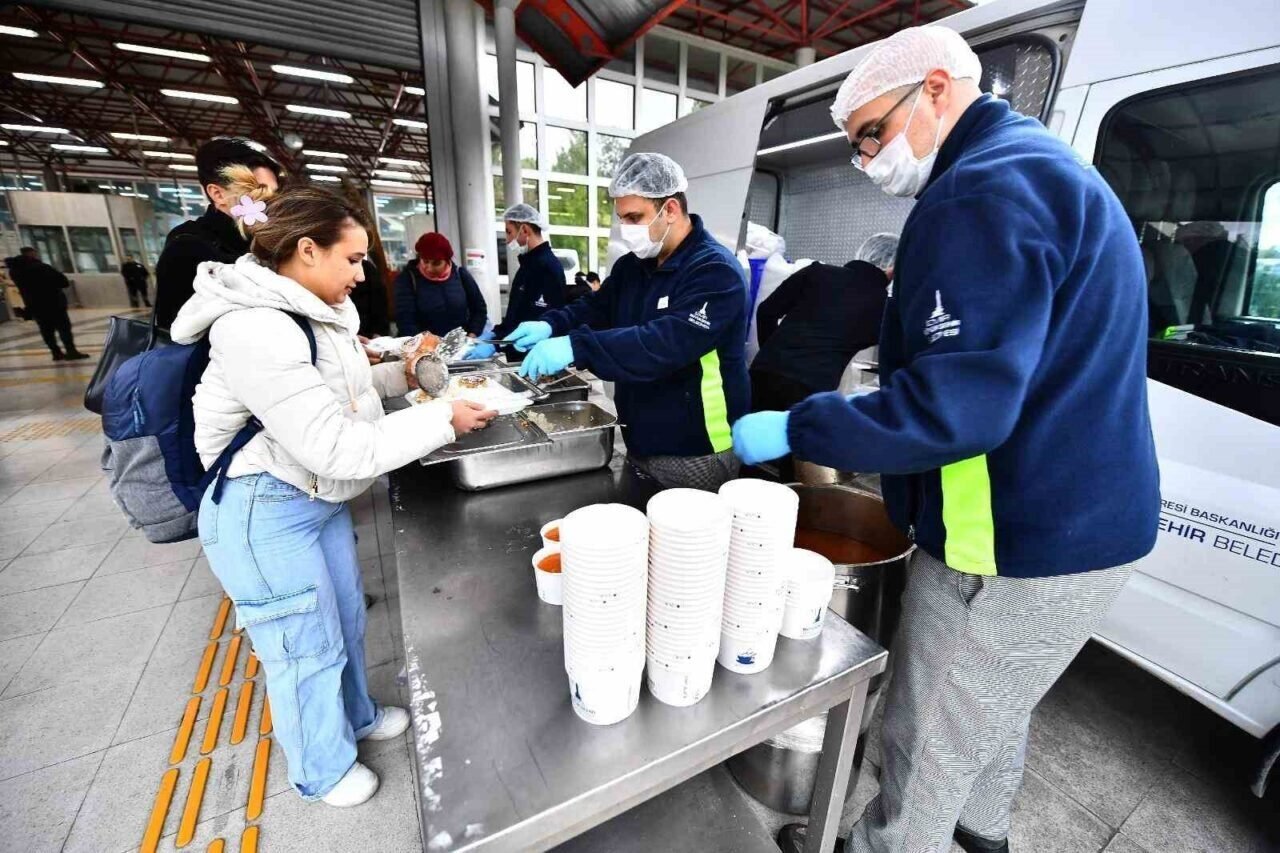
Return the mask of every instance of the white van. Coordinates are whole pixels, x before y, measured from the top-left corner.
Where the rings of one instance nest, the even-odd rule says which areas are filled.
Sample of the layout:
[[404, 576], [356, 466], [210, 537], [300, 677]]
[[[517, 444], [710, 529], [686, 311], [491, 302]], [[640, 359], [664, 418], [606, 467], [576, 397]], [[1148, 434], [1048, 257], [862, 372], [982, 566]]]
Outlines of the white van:
[[[984, 63], [983, 88], [1042, 121], [1104, 175], [1122, 201], [1140, 238], [1149, 281], [1149, 385], [1165, 502], [1157, 546], [1137, 569], [1096, 639], [1262, 740], [1263, 758], [1255, 790], [1260, 793], [1280, 745], [1280, 18], [1274, 0], [1234, 0], [1213, 8], [1188, 0], [1143, 3], [1132, 0], [998, 0], [943, 20], [972, 44]], [[728, 246], [739, 248], [749, 219], [782, 234], [791, 257], [843, 264], [871, 233], [899, 230], [913, 202], [886, 196], [850, 165], [849, 144], [831, 124], [827, 109], [842, 78], [866, 55], [866, 46], [789, 73], [636, 139], [631, 151], [663, 151], [683, 164], [690, 180], [689, 197], [711, 231]]]

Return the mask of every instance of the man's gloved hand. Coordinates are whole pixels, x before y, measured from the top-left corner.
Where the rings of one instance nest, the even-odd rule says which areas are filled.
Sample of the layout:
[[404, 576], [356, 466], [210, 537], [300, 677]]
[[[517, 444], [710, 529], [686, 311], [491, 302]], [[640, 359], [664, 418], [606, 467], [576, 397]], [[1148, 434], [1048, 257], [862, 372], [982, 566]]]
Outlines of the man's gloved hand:
[[558, 373], [573, 363], [574, 357], [570, 337], [562, 336], [548, 339], [537, 344], [521, 364], [518, 374], [535, 382], [541, 377]]
[[477, 340], [482, 341], [492, 341], [495, 337], [494, 329], [490, 328], [483, 332], [478, 336]]
[[464, 354], [463, 359], [480, 359], [492, 357], [496, 352], [496, 348], [492, 344], [481, 342], [476, 342]]
[[766, 411], [743, 416], [735, 423], [732, 430], [733, 448], [736, 455], [746, 464], [755, 464], [785, 456], [791, 451], [788, 438], [788, 412]]
[[519, 324], [514, 331], [508, 338], [516, 350], [523, 352], [528, 352], [538, 343], [550, 338], [552, 334], [552, 328], [549, 323], [541, 321], [526, 321]]

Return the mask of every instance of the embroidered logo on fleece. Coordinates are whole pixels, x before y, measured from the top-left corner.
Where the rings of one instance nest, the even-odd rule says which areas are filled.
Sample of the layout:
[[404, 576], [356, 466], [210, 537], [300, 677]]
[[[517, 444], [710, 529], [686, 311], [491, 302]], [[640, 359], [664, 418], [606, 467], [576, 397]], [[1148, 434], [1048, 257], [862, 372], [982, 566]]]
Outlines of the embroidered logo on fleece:
[[707, 312], [707, 303], [704, 302], [702, 307], [688, 316], [688, 321], [694, 325], [705, 330], [709, 330], [711, 325]]
[[924, 334], [932, 344], [943, 338], [958, 336], [961, 326], [961, 321], [946, 311], [942, 302], [940, 291], [935, 291], [936, 304], [934, 309], [924, 326]]

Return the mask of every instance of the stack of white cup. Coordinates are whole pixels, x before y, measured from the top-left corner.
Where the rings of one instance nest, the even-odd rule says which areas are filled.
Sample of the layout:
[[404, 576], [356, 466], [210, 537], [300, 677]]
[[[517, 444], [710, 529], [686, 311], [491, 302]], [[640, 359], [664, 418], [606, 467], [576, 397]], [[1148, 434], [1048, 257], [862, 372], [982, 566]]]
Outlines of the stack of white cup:
[[562, 564], [564, 650], [572, 703], [578, 716], [590, 723], [606, 725], [622, 721], [636, 709], [645, 661], [645, 627], [648, 555], [648, 523], [643, 512], [621, 504], [599, 504], [578, 509], [563, 520], [560, 531]]
[[818, 636], [822, 631], [824, 616], [832, 596], [835, 573], [834, 567], [830, 560], [817, 553], [803, 549], [793, 548], [787, 558], [787, 591], [782, 624], [780, 632], [783, 636], [794, 639], [805, 640]]
[[733, 515], [718, 662], [732, 672], [755, 673], [765, 670], [772, 662], [783, 615], [786, 592], [786, 564], [794, 542], [798, 509], [798, 496], [791, 488], [762, 480], [741, 479], [725, 483], [718, 492], [731, 507]]
[[647, 503], [650, 537], [646, 651], [647, 681], [652, 696], [669, 705], [688, 706], [700, 701], [710, 689], [720, 642], [722, 612], [732, 515], [726, 502], [715, 494], [691, 489], [671, 489], [658, 494]]

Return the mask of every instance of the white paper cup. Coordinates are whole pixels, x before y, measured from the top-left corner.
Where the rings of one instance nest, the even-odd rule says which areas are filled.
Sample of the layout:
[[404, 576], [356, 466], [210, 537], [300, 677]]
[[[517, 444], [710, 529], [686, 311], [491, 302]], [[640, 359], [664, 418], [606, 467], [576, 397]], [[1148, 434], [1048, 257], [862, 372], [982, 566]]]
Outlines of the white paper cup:
[[553, 539], [549, 538], [548, 534], [554, 530], [558, 538], [559, 532], [563, 519], [556, 519], [543, 525], [540, 530], [540, 534], [544, 548], [555, 546], [559, 549], [560, 545], [559, 538]]
[[751, 674], [763, 671], [771, 665], [776, 646], [777, 633], [771, 633], [754, 638], [745, 638], [736, 636], [729, 632], [722, 632], [717, 662], [722, 666], [736, 673]]
[[637, 668], [631, 672], [619, 673], [585, 673], [569, 676], [570, 699], [575, 713], [586, 722], [597, 725], [611, 725], [626, 719], [637, 707], [642, 679], [643, 668]]
[[827, 603], [793, 603], [789, 599], [784, 611], [782, 624], [779, 633], [783, 636], [798, 640], [807, 640], [819, 636], [822, 630], [827, 607]]
[[552, 546], [545, 547], [537, 551], [534, 555], [531, 562], [534, 572], [538, 596], [545, 603], [558, 606], [562, 605], [563, 600], [562, 573], [545, 571], [538, 567], [544, 558], [551, 555], [560, 553], [559, 546], [552, 542]]
[[709, 658], [688, 670], [677, 670], [651, 664], [646, 668], [648, 690], [659, 702], [678, 707], [686, 707], [697, 703], [709, 692], [714, 674], [715, 663], [714, 659]]

